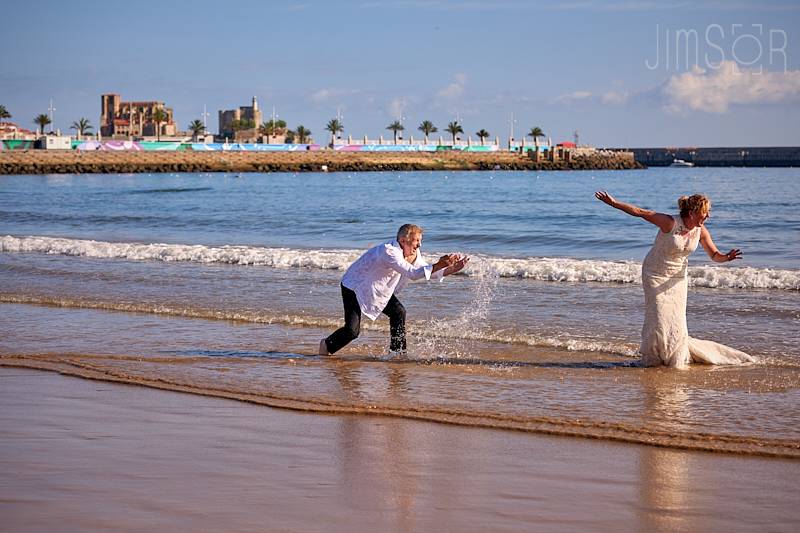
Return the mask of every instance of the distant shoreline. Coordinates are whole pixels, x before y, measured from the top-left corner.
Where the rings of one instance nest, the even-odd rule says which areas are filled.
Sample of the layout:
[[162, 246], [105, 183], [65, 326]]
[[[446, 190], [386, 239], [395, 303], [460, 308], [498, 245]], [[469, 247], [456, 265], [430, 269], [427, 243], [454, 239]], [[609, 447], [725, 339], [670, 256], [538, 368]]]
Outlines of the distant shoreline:
[[206, 152], [148, 151], [136, 152], [28, 150], [0, 151], [0, 175], [23, 174], [94, 173], [226, 172], [328, 172], [450, 170], [620, 170], [646, 168], [642, 164], [622, 155], [597, 155], [575, 156], [569, 161], [534, 161], [527, 156], [512, 152], [477, 152], [396, 153], [392, 152], [348, 153], [325, 150], [302, 152]]

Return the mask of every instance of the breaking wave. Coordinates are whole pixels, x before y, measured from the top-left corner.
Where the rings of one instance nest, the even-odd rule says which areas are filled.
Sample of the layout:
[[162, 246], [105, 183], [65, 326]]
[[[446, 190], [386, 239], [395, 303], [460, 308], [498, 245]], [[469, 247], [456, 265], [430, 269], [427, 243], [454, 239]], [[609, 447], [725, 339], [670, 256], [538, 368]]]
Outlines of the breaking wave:
[[[150, 261], [212, 263], [277, 268], [306, 268], [344, 271], [364, 250], [350, 249], [305, 249], [231, 245], [215, 246], [176, 244], [111, 242], [38, 236], [17, 237], [8, 235], [0, 238], [0, 252], [13, 253], [35, 253], [106, 259]], [[482, 263], [481, 272], [491, 271], [501, 278], [516, 278], [542, 281], [582, 283], [591, 282], [616, 283], [641, 283], [641, 263], [632, 261], [587, 260], [566, 258], [536, 257], [513, 258], [485, 255], [474, 255], [472, 265], [462, 273], [467, 276], [475, 275], [477, 263]], [[800, 290], [800, 270], [700, 265], [689, 268], [690, 284], [697, 287], [729, 289], [743, 289]]]

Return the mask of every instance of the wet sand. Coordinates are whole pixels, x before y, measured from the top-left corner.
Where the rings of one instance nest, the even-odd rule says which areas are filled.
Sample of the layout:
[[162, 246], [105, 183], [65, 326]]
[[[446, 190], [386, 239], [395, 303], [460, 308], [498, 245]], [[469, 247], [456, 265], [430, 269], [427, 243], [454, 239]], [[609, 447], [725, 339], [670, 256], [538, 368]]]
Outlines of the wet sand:
[[402, 171], [425, 170], [554, 170], [624, 169], [645, 168], [627, 155], [601, 155], [576, 157], [569, 161], [533, 161], [525, 155], [506, 151], [490, 152], [445, 152], [423, 153], [381, 152], [340, 152], [329, 150], [320, 150], [304, 152], [211, 152], [177, 151], [105, 151], [7, 150], [0, 152], [0, 174], [109, 173], [206, 172], [290, 172], [321, 171], [324, 165], [330, 171]]
[[533, 531], [796, 531], [800, 526], [799, 461], [735, 456], [458, 426], [376, 416], [322, 415], [275, 409], [234, 401], [68, 377], [51, 372], [0, 367], [0, 522], [8, 531], [149, 531], [160, 530], [229, 531]]

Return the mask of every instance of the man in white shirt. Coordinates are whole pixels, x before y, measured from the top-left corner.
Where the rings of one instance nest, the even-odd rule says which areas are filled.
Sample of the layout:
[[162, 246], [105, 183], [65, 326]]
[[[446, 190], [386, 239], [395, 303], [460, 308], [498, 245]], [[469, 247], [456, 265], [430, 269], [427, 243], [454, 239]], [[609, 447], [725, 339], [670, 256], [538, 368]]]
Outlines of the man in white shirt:
[[405, 325], [405, 309], [395, 295], [411, 280], [436, 278], [440, 280], [463, 269], [468, 262], [469, 257], [450, 254], [443, 256], [433, 265], [426, 264], [419, 251], [422, 242], [423, 228], [412, 224], [404, 224], [398, 231], [396, 240], [386, 242], [370, 249], [349, 267], [342, 279], [341, 286], [344, 307], [345, 325], [320, 342], [319, 355], [332, 355], [358, 337], [362, 313], [374, 321], [381, 313], [388, 315], [390, 322], [390, 352], [406, 352]]

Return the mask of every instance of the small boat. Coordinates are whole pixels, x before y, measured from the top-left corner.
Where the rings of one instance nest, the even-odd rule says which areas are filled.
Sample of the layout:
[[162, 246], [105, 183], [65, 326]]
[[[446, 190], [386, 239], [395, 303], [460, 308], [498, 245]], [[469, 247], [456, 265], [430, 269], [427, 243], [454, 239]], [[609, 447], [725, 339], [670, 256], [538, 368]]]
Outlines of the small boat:
[[673, 167], [693, 167], [694, 165], [693, 163], [680, 159], [674, 159], [672, 163], [668, 166]]

